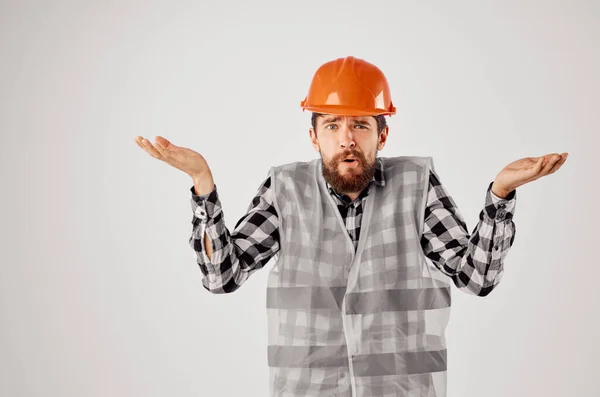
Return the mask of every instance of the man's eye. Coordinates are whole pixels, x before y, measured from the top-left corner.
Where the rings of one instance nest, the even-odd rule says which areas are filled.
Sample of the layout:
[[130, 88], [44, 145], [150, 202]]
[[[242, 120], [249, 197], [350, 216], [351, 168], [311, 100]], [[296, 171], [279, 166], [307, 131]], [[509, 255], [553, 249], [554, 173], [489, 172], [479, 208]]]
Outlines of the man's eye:
[[[328, 129], [332, 129], [337, 127], [338, 126], [334, 125], [330, 124], [332, 125], [328, 125], [324, 128]], [[333, 128], [330, 128], [331, 127]]]
[[356, 128], [364, 129], [367, 128], [363, 125], [355, 125]]

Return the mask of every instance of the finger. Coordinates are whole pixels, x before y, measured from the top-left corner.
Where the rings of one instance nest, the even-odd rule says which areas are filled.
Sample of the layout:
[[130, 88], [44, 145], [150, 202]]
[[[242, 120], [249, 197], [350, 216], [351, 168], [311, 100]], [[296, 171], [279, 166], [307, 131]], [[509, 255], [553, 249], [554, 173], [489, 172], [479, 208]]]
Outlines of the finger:
[[154, 144], [154, 147], [158, 153], [160, 153], [161, 156], [165, 158], [168, 158], [170, 154], [170, 150], [164, 147], [163, 144], [156, 140]]
[[139, 136], [135, 138], [135, 141], [139, 147], [143, 149], [144, 151], [148, 152], [148, 151], [144, 145], [143, 142], [144, 138], [140, 136]]
[[557, 153], [549, 153], [542, 156], [540, 156], [544, 159], [543, 166], [545, 167], [555, 159], [556, 159], [556, 156], [561, 156]]
[[[175, 155], [178, 149], [180, 148], [173, 144], [168, 140], [161, 136], [156, 136], [154, 145], [156, 149], [165, 159], [165, 162], [167, 159], [170, 163], [178, 160]], [[171, 164], [174, 165], [176, 164]]]
[[547, 175], [550, 171], [561, 158], [559, 154], [555, 153], [551, 155], [550, 156], [550, 157], [546, 162], [545, 166], [543, 167], [542, 172], [543, 175]]
[[545, 156], [540, 156], [534, 164], [530, 169], [532, 174], [537, 175], [542, 169], [545, 162]]
[[156, 149], [150, 144], [148, 140], [140, 136], [137, 136], [135, 140], [138, 145], [139, 146], [146, 152], [153, 157], [159, 159], [161, 159], [160, 154], [156, 151], [152, 149]]
[[142, 144], [145, 150], [153, 157], [158, 159], [162, 159], [162, 156], [156, 149], [146, 138], [142, 139]]
[[156, 136], [154, 141], [161, 145], [164, 148], [169, 149], [173, 149], [177, 148], [177, 146], [172, 144], [170, 141], [165, 138], [161, 136]]
[[143, 146], [141, 142], [143, 138], [140, 136], [136, 136], [134, 139], [134, 140], [138, 146], [142, 148], [143, 150]]
[[549, 174], [551, 174], [558, 170], [565, 162], [568, 155], [567, 153], [563, 153], [560, 157], [558, 161], [556, 161], [556, 162], [549, 172]]
[[548, 175], [553, 173], [561, 167], [562, 163], [560, 160], [556, 162], [552, 168], [548, 171]]
[[537, 158], [532, 158], [535, 163], [530, 167], [523, 169], [524, 173], [523, 178], [527, 183], [538, 179], [541, 175], [545, 158], [545, 155]]

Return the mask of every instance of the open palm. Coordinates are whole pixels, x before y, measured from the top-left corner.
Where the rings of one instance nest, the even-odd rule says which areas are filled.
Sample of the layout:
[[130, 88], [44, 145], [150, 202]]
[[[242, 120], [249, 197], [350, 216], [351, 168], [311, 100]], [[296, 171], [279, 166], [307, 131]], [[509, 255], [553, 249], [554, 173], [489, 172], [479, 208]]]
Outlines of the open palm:
[[522, 185], [528, 183], [555, 172], [563, 165], [569, 153], [565, 153], [560, 154], [556, 153], [548, 154], [538, 157], [528, 157], [517, 160], [507, 165], [495, 178], [495, 183], [509, 191], [513, 190]]
[[151, 156], [164, 162], [180, 170], [193, 177], [204, 175], [211, 172], [206, 161], [200, 153], [187, 148], [174, 145], [168, 140], [161, 136], [157, 136], [154, 144], [141, 136], [137, 136], [134, 141]]

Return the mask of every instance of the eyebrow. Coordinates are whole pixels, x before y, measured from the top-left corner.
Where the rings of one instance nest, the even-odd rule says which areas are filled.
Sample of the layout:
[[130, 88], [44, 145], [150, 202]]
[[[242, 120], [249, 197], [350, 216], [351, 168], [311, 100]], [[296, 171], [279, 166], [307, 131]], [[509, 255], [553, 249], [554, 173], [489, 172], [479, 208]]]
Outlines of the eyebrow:
[[340, 117], [328, 117], [321, 120], [323, 120], [323, 124], [327, 123], [336, 122], [340, 120]]
[[[342, 118], [338, 116], [334, 117], [323, 118], [323, 124], [336, 122], [340, 120]], [[370, 124], [366, 121], [365, 120], [353, 119], [352, 121], [356, 124], [364, 125], [368, 125]]]

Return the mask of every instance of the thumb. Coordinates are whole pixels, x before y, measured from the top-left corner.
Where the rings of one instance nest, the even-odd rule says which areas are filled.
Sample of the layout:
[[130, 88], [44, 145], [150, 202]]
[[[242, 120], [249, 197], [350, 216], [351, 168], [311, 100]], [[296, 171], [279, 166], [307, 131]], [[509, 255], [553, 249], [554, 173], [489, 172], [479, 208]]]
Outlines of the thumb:
[[[541, 156], [539, 162], [540, 167], [543, 167], [546, 163], [546, 156]], [[538, 165], [537, 163], [536, 166]]]
[[542, 156], [538, 158], [535, 164], [531, 169], [532, 173], [535, 174], [539, 173], [543, 167], [545, 163], [545, 156]]
[[173, 149], [177, 147], [174, 145], [168, 140], [161, 136], [156, 136], [155, 140], [157, 145], [164, 149]]

